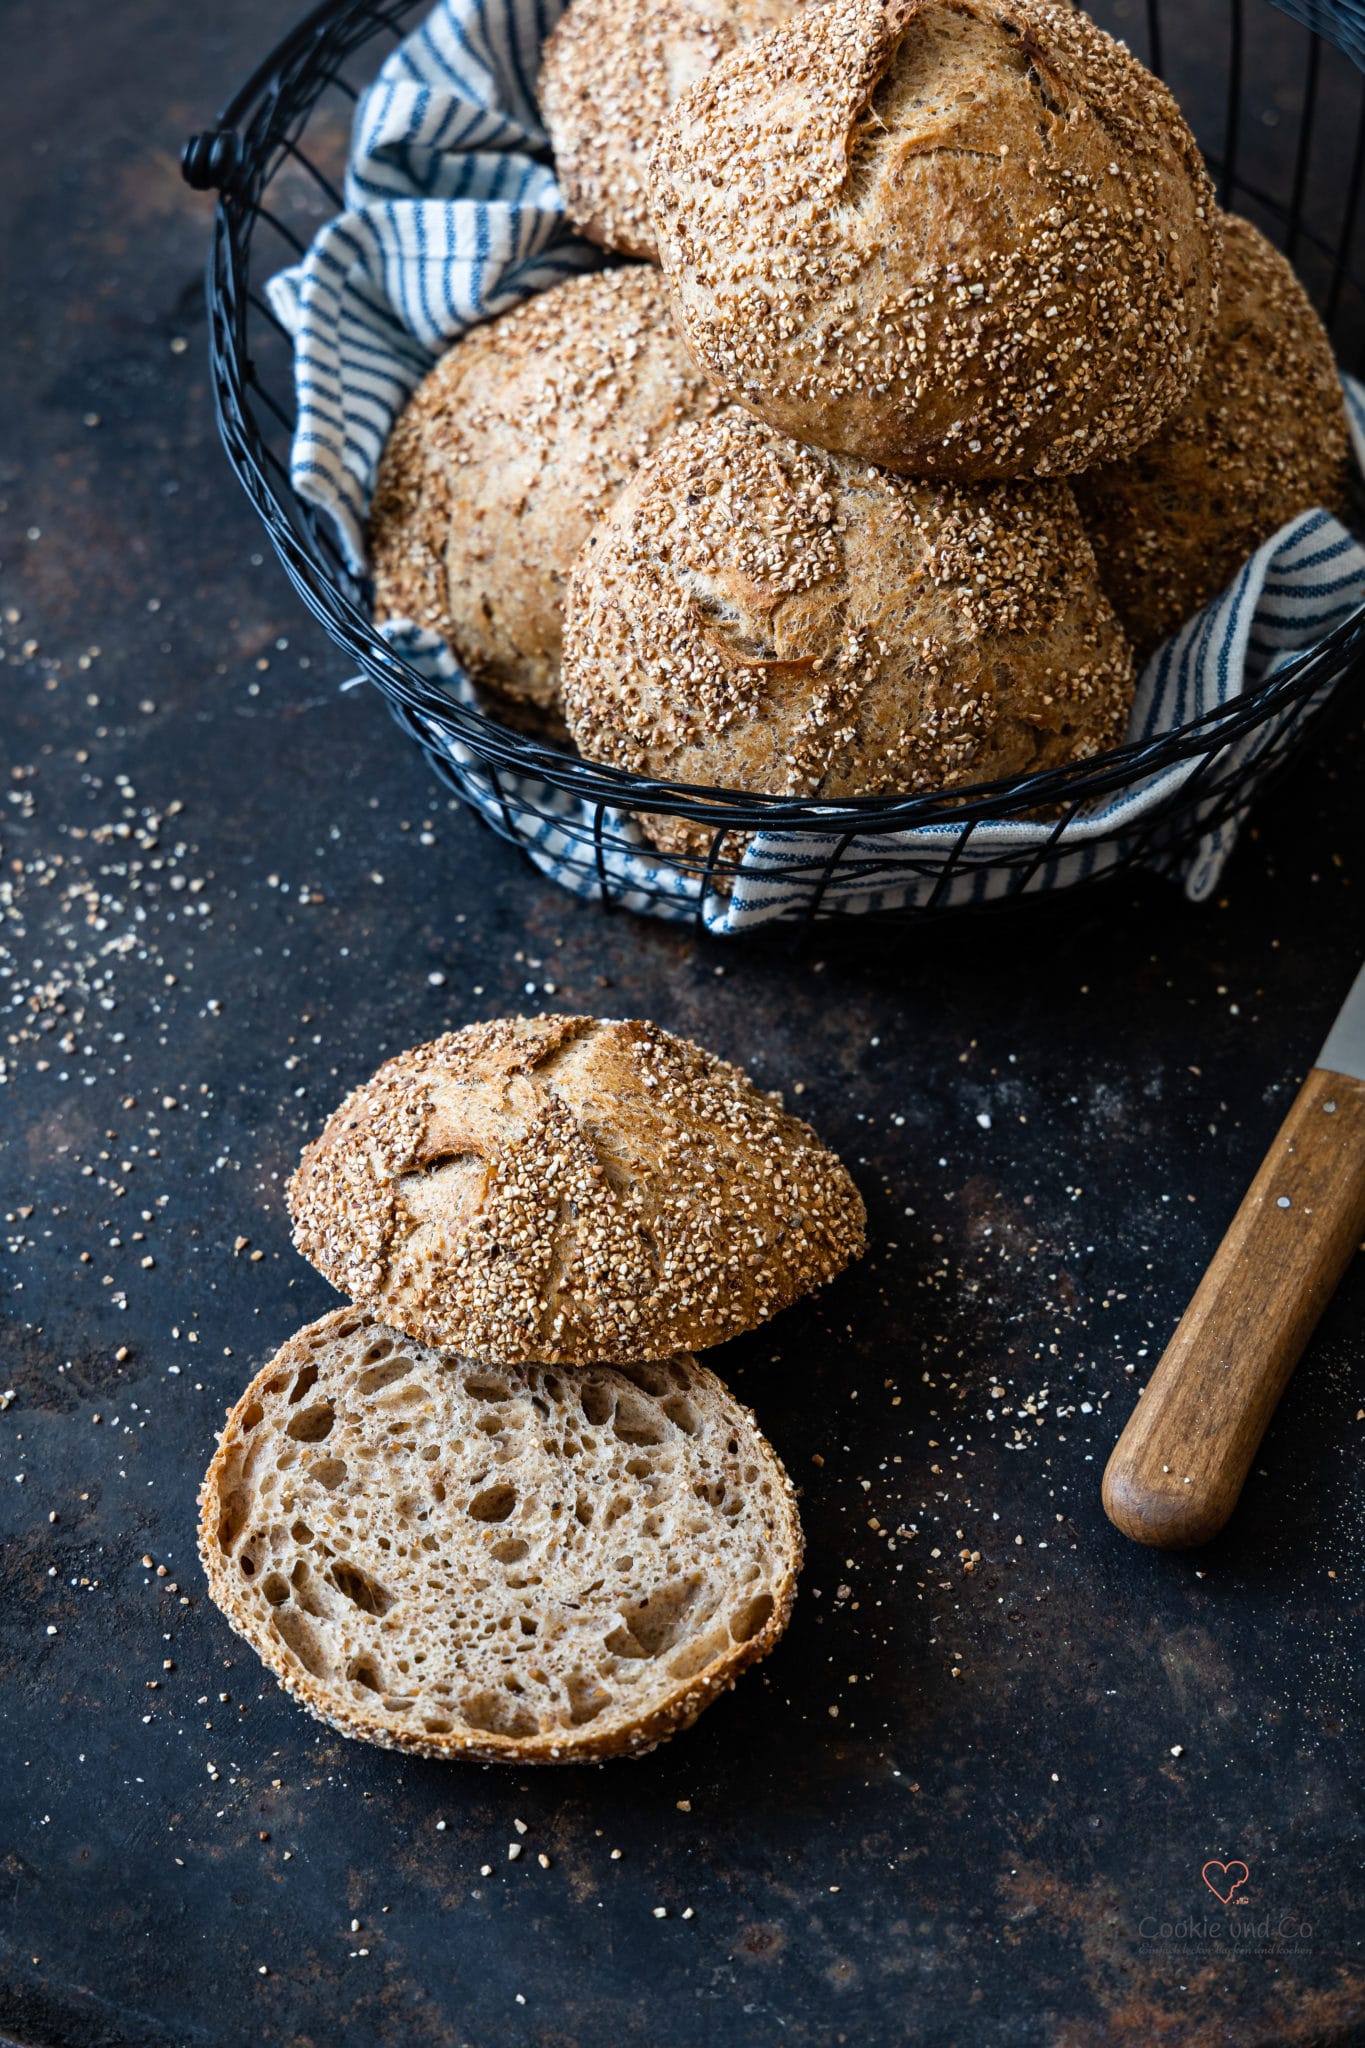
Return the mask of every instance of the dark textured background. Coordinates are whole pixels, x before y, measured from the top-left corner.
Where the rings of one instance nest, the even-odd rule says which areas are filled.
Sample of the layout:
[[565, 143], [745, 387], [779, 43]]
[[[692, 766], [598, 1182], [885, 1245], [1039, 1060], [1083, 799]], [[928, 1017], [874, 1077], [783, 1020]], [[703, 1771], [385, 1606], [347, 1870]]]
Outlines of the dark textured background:
[[[342, 2043], [908, 2043], [986, 2048], [1353, 2042], [1365, 2037], [1359, 1918], [1360, 1443], [1365, 1269], [1351, 1275], [1308, 1351], [1229, 1536], [1198, 1557], [1160, 1557], [1125, 1545], [1099, 1511], [1102, 1462], [1355, 969], [1362, 936], [1361, 713], [1350, 712], [1265, 809], [1206, 909], [1153, 886], [1014, 921], [746, 951], [577, 906], [447, 805], [369, 692], [338, 693], [341, 665], [300, 613], [219, 456], [206, 384], [199, 274], [209, 215], [178, 183], [174, 151], [286, 24], [288, 7], [247, 0], [211, 14], [160, 0], [17, 0], [7, 10], [7, 115], [0, 143], [5, 295], [0, 511], [5, 643], [1, 1213], [5, 1219], [0, 1608], [0, 2033], [53, 2048]], [[792, 1629], [771, 1661], [678, 1741], [641, 1763], [527, 1775], [407, 1761], [334, 1740], [274, 1689], [207, 1601], [193, 1549], [194, 1494], [223, 1408], [279, 1341], [335, 1298], [290, 1250], [279, 1190], [303, 1137], [383, 1053], [475, 1017], [544, 1006], [655, 1016], [781, 1085], [855, 1167], [871, 1207], [873, 1253], [827, 1296], [719, 1355], [802, 1485], [810, 1558]], [[1242, 1933], [1209, 1931], [1208, 1858], [1246, 1860]]]

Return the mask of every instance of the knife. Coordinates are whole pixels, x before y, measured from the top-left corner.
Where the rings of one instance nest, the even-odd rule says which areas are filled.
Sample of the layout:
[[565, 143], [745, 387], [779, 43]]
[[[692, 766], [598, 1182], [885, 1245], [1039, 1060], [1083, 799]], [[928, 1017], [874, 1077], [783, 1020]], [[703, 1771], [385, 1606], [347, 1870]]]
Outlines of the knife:
[[1365, 973], [1362, 967], [1323, 1047], [1108, 1461], [1101, 1490], [1105, 1512], [1122, 1533], [1143, 1544], [1173, 1549], [1205, 1543], [1223, 1528], [1235, 1507], [1248, 1471], [1294, 1366], [1365, 1233]]

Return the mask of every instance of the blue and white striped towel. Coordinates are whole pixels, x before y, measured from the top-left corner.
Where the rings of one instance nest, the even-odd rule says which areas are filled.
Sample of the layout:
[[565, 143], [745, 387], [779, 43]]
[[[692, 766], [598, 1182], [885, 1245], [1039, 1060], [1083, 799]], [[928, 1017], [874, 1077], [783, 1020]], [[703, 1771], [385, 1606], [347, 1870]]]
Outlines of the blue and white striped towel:
[[[298, 406], [291, 469], [295, 491], [331, 515], [353, 568], [364, 569], [364, 521], [381, 451], [396, 414], [433, 361], [468, 325], [605, 258], [568, 229], [533, 96], [543, 40], [563, 10], [561, 0], [442, 0], [391, 55], [358, 106], [345, 192], [347, 211], [320, 230], [302, 263], [269, 281], [270, 304], [293, 336]], [[1127, 737], [1144, 740], [1216, 708], [1273, 674], [1365, 602], [1365, 551], [1334, 517], [1321, 510], [1298, 518], [1255, 552], [1231, 587], [1152, 658], [1140, 679]], [[608, 816], [598, 854], [589, 807], [536, 778], [500, 773], [496, 787], [466, 749], [433, 727], [432, 740], [450, 755], [466, 797], [502, 830], [514, 829], [542, 871], [584, 898], [600, 898], [604, 866], [614, 902], [706, 925], [728, 934], [805, 911], [828, 842], [793, 831], [757, 835], [728, 894], [662, 865], [629, 817]], [[1178, 764], [1111, 798], [1063, 829], [1023, 820], [980, 824], [962, 848], [957, 825], [851, 839], [821, 897], [821, 910], [855, 914], [930, 901], [946, 905], [986, 900], [1012, 884], [998, 859], [1037, 856], [1029, 891], [1059, 889], [1124, 861], [1123, 830], [1137, 827], [1193, 773], [1192, 764]], [[441, 641], [427, 630], [395, 623], [383, 629], [397, 651], [460, 702], [478, 705], [470, 683]], [[1181, 867], [1186, 895], [1198, 901], [1213, 891], [1237, 832], [1235, 820], [1213, 827]], [[1297, 703], [1235, 744], [1226, 764], [1259, 758], [1307, 707]], [[1365, 390], [1346, 380], [1356, 457], [1365, 468]]]

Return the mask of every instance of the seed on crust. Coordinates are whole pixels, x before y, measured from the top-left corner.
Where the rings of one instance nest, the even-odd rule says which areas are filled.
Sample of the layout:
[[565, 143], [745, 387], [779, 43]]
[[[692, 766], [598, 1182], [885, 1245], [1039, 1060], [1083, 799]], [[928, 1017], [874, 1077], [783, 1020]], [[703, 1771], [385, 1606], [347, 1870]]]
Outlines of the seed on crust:
[[828, 0], [720, 60], [670, 113], [650, 165], [650, 194], [662, 262], [691, 352], [726, 393], [793, 437], [919, 475], [974, 480], [1074, 473], [1148, 441], [1194, 388], [1216, 304], [1222, 245], [1211, 184], [1191, 135], [1169, 91], [1079, 10], [1023, 0]]
[[569, 569], [592, 526], [642, 459], [682, 422], [714, 410], [717, 398], [692, 364], [675, 329], [657, 270], [631, 266], [566, 280], [472, 331], [446, 353], [422, 382], [394, 427], [382, 459], [370, 519], [369, 541], [378, 620], [405, 616], [440, 633], [470, 675], [498, 696], [554, 712], [558, 704], [562, 606]]
[[496, 1367], [414, 1342], [362, 1310], [342, 1309], [298, 1333], [257, 1376], [230, 1414], [200, 1494], [199, 1544], [212, 1596], [241, 1635], [307, 1709], [348, 1736], [427, 1755], [529, 1764], [582, 1762], [643, 1753], [684, 1727], [777, 1642], [791, 1613], [803, 1545], [792, 1486], [752, 1417], [713, 1374], [685, 1355], [627, 1368]]
[[[1103, 592], [1070, 487], [1061, 481], [965, 486], [920, 482], [798, 445], [733, 407], [713, 421], [684, 428], [639, 472], [576, 565], [565, 622], [565, 713], [583, 756], [660, 779], [806, 798], [866, 797], [944, 788], [1057, 766], [1119, 742], [1132, 698], [1133, 654]], [[713, 828], [652, 815], [647, 829], [668, 850], [704, 855]]]
[[546, 1015], [470, 1026], [391, 1060], [349, 1097], [306, 1151], [287, 1191], [297, 1246], [335, 1286], [417, 1338], [491, 1361], [630, 1362], [713, 1345], [754, 1326], [837, 1273], [864, 1249], [864, 1206], [846, 1170], [806, 1126], [753, 1086], [741, 1070], [650, 1023]]
[[1191, 398], [1157, 436], [1125, 461], [1092, 470], [1076, 481], [1077, 498], [1094, 546], [1102, 582], [1141, 655], [1148, 654], [1227, 585], [1253, 550], [1296, 515], [1320, 505], [1344, 517], [1348, 490], [1349, 433], [1342, 390], [1327, 333], [1287, 260], [1249, 221], [1223, 216], [1225, 261], [1218, 314], [1199, 381]]
[[790, 16], [798, 0], [574, 0], [546, 42], [537, 92], [569, 218], [590, 241], [631, 256], [656, 260], [657, 252], [647, 193], [647, 164], [661, 125], [671, 107], [723, 55]]

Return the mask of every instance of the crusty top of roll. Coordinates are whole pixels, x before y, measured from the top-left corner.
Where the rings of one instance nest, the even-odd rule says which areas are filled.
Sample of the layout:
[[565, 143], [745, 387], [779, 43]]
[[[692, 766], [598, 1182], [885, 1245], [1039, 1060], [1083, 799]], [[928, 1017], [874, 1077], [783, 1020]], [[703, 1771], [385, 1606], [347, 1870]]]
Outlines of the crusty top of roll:
[[1141, 654], [1150, 652], [1226, 586], [1254, 549], [1297, 514], [1318, 506], [1344, 514], [1347, 492], [1349, 437], [1343, 393], [1328, 337], [1292, 266], [1252, 224], [1236, 216], [1224, 216], [1225, 263], [1218, 315], [1196, 391], [1160, 434], [1123, 462], [1096, 468], [1076, 480], [1077, 497], [1094, 545], [1103, 583]]
[[1221, 244], [1211, 186], [1194, 141], [1169, 91], [1080, 11], [1024, 0], [831, 0], [720, 60], [669, 115], [651, 163], [651, 197], [664, 267], [692, 353], [727, 393], [794, 437], [912, 473], [968, 480], [1071, 473], [1141, 445], [1184, 400], [1197, 376], [1216, 299]]
[[[803, 797], [837, 798], [910, 792], [1044, 769], [1119, 741], [1132, 693], [1132, 653], [1102, 590], [1070, 487], [1059, 481], [964, 487], [916, 481], [793, 443], [734, 407], [711, 421], [682, 428], [639, 473], [590, 540], [574, 571], [566, 616], [565, 711], [583, 755], [658, 778]], [[704, 850], [712, 828], [652, 817], [648, 829], [671, 846]]]
[[574, 0], [546, 42], [538, 93], [569, 218], [590, 240], [628, 255], [655, 260], [658, 252], [647, 196], [647, 162], [668, 109], [724, 54], [790, 16], [798, 0]]
[[473, 330], [446, 353], [419, 386], [394, 428], [381, 463], [369, 525], [378, 618], [405, 616], [440, 633], [473, 678], [505, 697], [556, 708], [563, 599], [569, 569], [591, 526], [644, 456], [680, 423], [715, 409], [716, 395], [694, 367], [675, 329], [657, 269], [634, 265], [568, 279]]
[[288, 1191], [298, 1248], [339, 1288], [424, 1342], [451, 1345], [489, 1361], [632, 1362], [715, 1344], [753, 1326], [831, 1277], [862, 1250], [865, 1211], [848, 1173], [807, 1126], [785, 1112], [738, 1068], [650, 1023], [545, 1015], [472, 1025], [391, 1060], [345, 1102], [306, 1151]]

